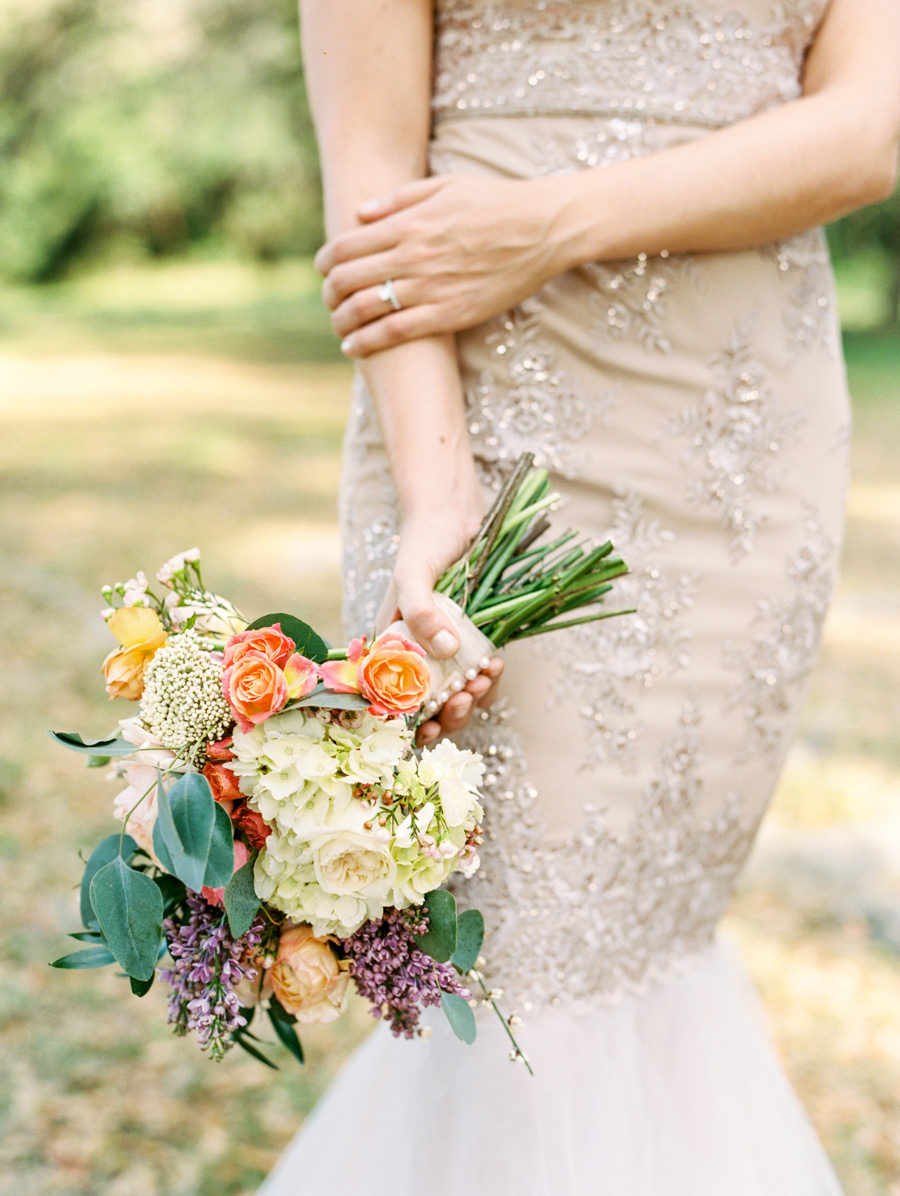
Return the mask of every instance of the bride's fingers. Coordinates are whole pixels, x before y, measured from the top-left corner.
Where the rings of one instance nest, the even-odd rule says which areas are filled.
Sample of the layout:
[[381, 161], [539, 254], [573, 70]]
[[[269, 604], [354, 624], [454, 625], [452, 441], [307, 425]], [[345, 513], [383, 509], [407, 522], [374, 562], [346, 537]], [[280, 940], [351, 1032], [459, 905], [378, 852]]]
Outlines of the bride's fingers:
[[366, 222], [379, 220], [397, 211], [426, 199], [446, 185], [449, 180], [446, 176], [435, 176], [427, 179], [419, 180], [403, 185], [388, 196], [375, 198], [362, 203], [357, 210], [357, 217]]
[[396, 227], [396, 222], [380, 221], [347, 231], [326, 242], [318, 251], [314, 259], [315, 268], [325, 277], [340, 264], [388, 251], [397, 244], [399, 239]]
[[[383, 297], [380, 284], [357, 291], [344, 300], [332, 311], [331, 322], [333, 330], [342, 338], [364, 325], [392, 313], [394, 309], [389, 300]], [[402, 309], [412, 307], [415, 302], [415, 280], [402, 279], [394, 282], [394, 293]]]
[[409, 308], [380, 317], [358, 328], [346, 336], [341, 343], [341, 350], [347, 357], [364, 358], [375, 352], [426, 336], [454, 331], [465, 325], [453, 322], [446, 314], [447, 304], [418, 304]]
[[337, 264], [329, 271], [323, 283], [321, 294], [326, 306], [333, 310], [350, 295], [366, 288], [383, 284], [386, 279], [406, 275], [408, 271], [399, 265], [395, 254], [391, 252], [379, 252]]

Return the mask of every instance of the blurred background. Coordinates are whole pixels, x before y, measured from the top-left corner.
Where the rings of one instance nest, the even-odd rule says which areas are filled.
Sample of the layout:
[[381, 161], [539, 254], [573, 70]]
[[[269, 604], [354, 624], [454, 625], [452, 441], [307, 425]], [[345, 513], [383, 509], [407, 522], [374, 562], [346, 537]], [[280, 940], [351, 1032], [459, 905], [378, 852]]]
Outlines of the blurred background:
[[[322, 238], [316, 156], [302, 82], [294, 0], [0, 0], [0, 627], [0, 874], [3, 987], [0, 1014], [6, 1082], [0, 1086], [0, 1190], [8, 1193], [215, 1196], [252, 1192], [367, 1023], [363, 1017], [307, 1037], [310, 1063], [302, 1073], [276, 1048], [282, 1071], [269, 1073], [237, 1051], [218, 1067], [168, 1033], [160, 990], [137, 1002], [112, 973], [53, 973], [46, 962], [72, 948], [64, 933], [77, 926], [78, 853], [112, 829], [103, 780], [47, 740], [47, 726], [104, 735], [123, 712], [107, 707], [97, 669], [112, 640], [98, 616], [100, 585], [154, 569], [178, 549], [201, 545], [207, 581], [253, 613], [293, 606], [329, 636], [337, 636], [338, 551], [335, 512], [339, 444], [350, 378], [328, 327], [310, 257]], [[789, 1071], [851, 1196], [900, 1195], [900, 506], [900, 338], [900, 199], [896, 197], [831, 229], [855, 410], [854, 472], [843, 576], [797, 744], [729, 923], [759, 987]]]

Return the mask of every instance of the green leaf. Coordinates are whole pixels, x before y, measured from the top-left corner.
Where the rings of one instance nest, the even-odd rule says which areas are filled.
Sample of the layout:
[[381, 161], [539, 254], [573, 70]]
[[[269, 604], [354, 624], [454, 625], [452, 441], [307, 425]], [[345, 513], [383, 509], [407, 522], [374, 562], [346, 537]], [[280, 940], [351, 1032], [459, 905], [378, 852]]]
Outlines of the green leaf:
[[110, 763], [112, 757], [107, 755], [101, 756], [90, 755], [87, 760], [87, 767], [93, 769], [105, 767]]
[[164, 912], [168, 914], [173, 908], [184, 900], [186, 892], [186, 887], [183, 882], [176, 877], [165, 873], [158, 873], [152, 877], [154, 882], [159, 888], [163, 898], [164, 906]]
[[157, 961], [162, 934], [163, 902], [159, 889], [149, 877], [128, 867], [118, 856], [98, 871], [90, 883], [90, 901], [99, 921], [107, 946], [125, 972], [139, 980], [147, 980], [152, 976]]
[[75, 970], [96, 968], [116, 962], [114, 956], [105, 946], [96, 945], [66, 955], [51, 962], [50, 967]]
[[483, 943], [485, 928], [483, 916], [479, 910], [469, 909], [459, 915], [457, 926], [457, 945], [451, 961], [458, 971], [464, 974], [471, 970], [475, 965]]
[[296, 1018], [286, 1012], [277, 999], [273, 997], [270, 1001], [269, 1008], [269, 1017], [276, 1034], [282, 1043], [302, 1066], [304, 1063], [304, 1055], [301, 1044], [294, 1028]]
[[80, 892], [80, 911], [83, 925], [88, 928], [99, 923], [91, 905], [90, 894], [90, 885], [97, 872], [121, 854], [124, 861], [128, 863], [139, 846], [130, 835], [117, 833], [105, 838], [95, 847], [89, 858], [82, 878]]
[[327, 658], [329, 649], [327, 643], [306, 623], [295, 616], [284, 613], [273, 613], [261, 617], [249, 624], [248, 630], [269, 627], [279, 623], [282, 633], [294, 641], [298, 653], [317, 663], [323, 663]]
[[358, 693], [349, 693], [329, 691], [323, 685], [315, 689], [303, 698], [288, 704], [288, 708], [295, 708], [310, 707], [353, 710], [361, 710], [369, 708], [370, 701]]
[[418, 947], [438, 962], [448, 962], [456, 951], [457, 943], [456, 899], [447, 890], [437, 889], [426, 895], [424, 903], [429, 917], [429, 929], [418, 941]]
[[255, 852], [241, 868], [235, 871], [225, 887], [224, 894], [224, 905], [231, 934], [235, 939], [246, 933], [252, 923], [261, 904], [254, 887], [254, 868], [256, 857]]
[[63, 746], [73, 750], [93, 756], [99, 756], [108, 757], [129, 755], [137, 750], [136, 745], [128, 742], [118, 736], [96, 741], [85, 741], [76, 733], [50, 731], [50, 736]]
[[155, 970], [147, 980], [139, 980], [134, 977], [129, 977], [131, 990], [134, 995], [138, 997], [142, 997], [148, 993], [152, 987], [155, 975]]
[[257, 1048], [248, 1040], [248, 1036], [240, 1032], [236, 1032], [232, 1034], [232, 1040], [249, 1054], [268, 1067], [274, 1070], [279, 1070], [276, 1064], [270, 1060]]
[[441, 1007], [455, 1035], [464, 1042], [468, 1044], [474, 1043], [477, 1032], [475, 1019], [473, 1011], [465, 999], [455, 993], [443, 993], [441, 997]]
[[78, 941], [96, 944], [103, 944], [102, 934], [97, 930], [87, 930], [78, 932], [70, 932], [68, 936]]
[[167, 794], [161, 784], [158, 788], [158, 814], [153, 831], [154, 850], [163, 867], [193, 891], [199, 893], [204, 886], [215, 888], [225, 886], [230, 879], [234, 868], [233, 834], [231, 820], [222, 806], [213, 799], [208, 781], [201, 774], [189, 773], [179, 778]]

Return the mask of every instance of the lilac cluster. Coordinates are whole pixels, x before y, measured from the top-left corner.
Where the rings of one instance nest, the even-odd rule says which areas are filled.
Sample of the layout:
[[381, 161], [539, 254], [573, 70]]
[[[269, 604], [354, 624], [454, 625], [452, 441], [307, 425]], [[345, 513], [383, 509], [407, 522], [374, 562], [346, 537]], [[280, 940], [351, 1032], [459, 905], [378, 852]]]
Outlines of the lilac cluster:
[[177, 1034], [196, 1033], [201, 1048], [208, 1049], [212, 1058], [221, 1059], [231, 1045], [230, 1034], [247, 1023], [241, 1012], [241, 1001], [235, 989], [245, 980], [251, 982], [256, 979], [257, 971], [249, 962], [261, 940], [264, 922], [259, 916], [244, 935], [236, 939], [230, 935], [224, 911], [211, 906], [200, 896], [188, 890], [186, 902], [191, 914], [185, 922], [170, 916], [163, 925], [174, 967], [160, 970], [159, 977], [171, 986], [168, 1002], [169, 1018]]
[[471, 996], [451, 964], [437, 962], [417, 945], [417, 938], [427, 931], [428, 919], [424, 909], [387, 910], [380, 920], [367, 922], [343, 943], [357, 991], [372, 1003], [372, 1016], [389, 1018], [393, 1035], [411, 1038], [416, 1034], [422, 1007], [439, 1005], [442, 993], [455, 993], [468, 1000]]

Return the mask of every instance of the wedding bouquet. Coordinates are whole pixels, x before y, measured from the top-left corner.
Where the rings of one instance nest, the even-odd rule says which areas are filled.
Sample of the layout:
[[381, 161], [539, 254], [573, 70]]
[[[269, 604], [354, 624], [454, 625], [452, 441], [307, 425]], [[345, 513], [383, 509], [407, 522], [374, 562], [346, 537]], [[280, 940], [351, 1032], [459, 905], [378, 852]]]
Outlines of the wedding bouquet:
[[450, 663], [430, 660], [401, 623], [335, 650], [297, 616], [277, 612], [248, 623], [228, 600], [204, 588], [197, 549], [173, 557], [156, 575], [164, 590], [157, 595], [143, 574], [105, 591], [104, 618], [120, 645], [102, 664], [108, 694], [138, 703], [137, 715], [121, 720], [116, 735], [94, 743], [57, 731], [55, 739], [110, 770], [121, 786], [112, 807], [123, 827], [100, 843], [88, 858], [81, 884], [82, 948], [53, 962], [55, 967], [82, 969], [117, 963], [141, 997], [158, 977], [169, 985], [169, 1020], [180, 1035], [193, 1031], [210, 1057], [220, 1059], [235, 1042], [268, 1064], [250, 1028], [256, 1009], [264, 1009], [280, 1041], [303, 1062], [296, 1024], [330, 1022], [343, 1013], [351, 984], [397, 1035], [415, 1036], [423, 1007], [440, 1006], [457, 1036], [469, 1043], [475, 1039], [474, 991], [495, 1008], [519, 1059], [512, 1020], [501, 1015], [477, 968], [485, 930], [479, 910], [457, 911], [455, 898], [443, 886], [454, 873], [466, 878], [477, 869], [483, 811], [479, 786], [485, 769], [480, 756], [445, 739], [432, 748], [414, 749], [415, 728], [507, 641], [615, 613], [596, 606], [626, 567], [607, 544], [592, 549], [571, 532], [541, 544], [554, 501], [546, 475], [521, 460], [468, 552], [437, 583], [438, 598], [460, 629], [461, 650]]

